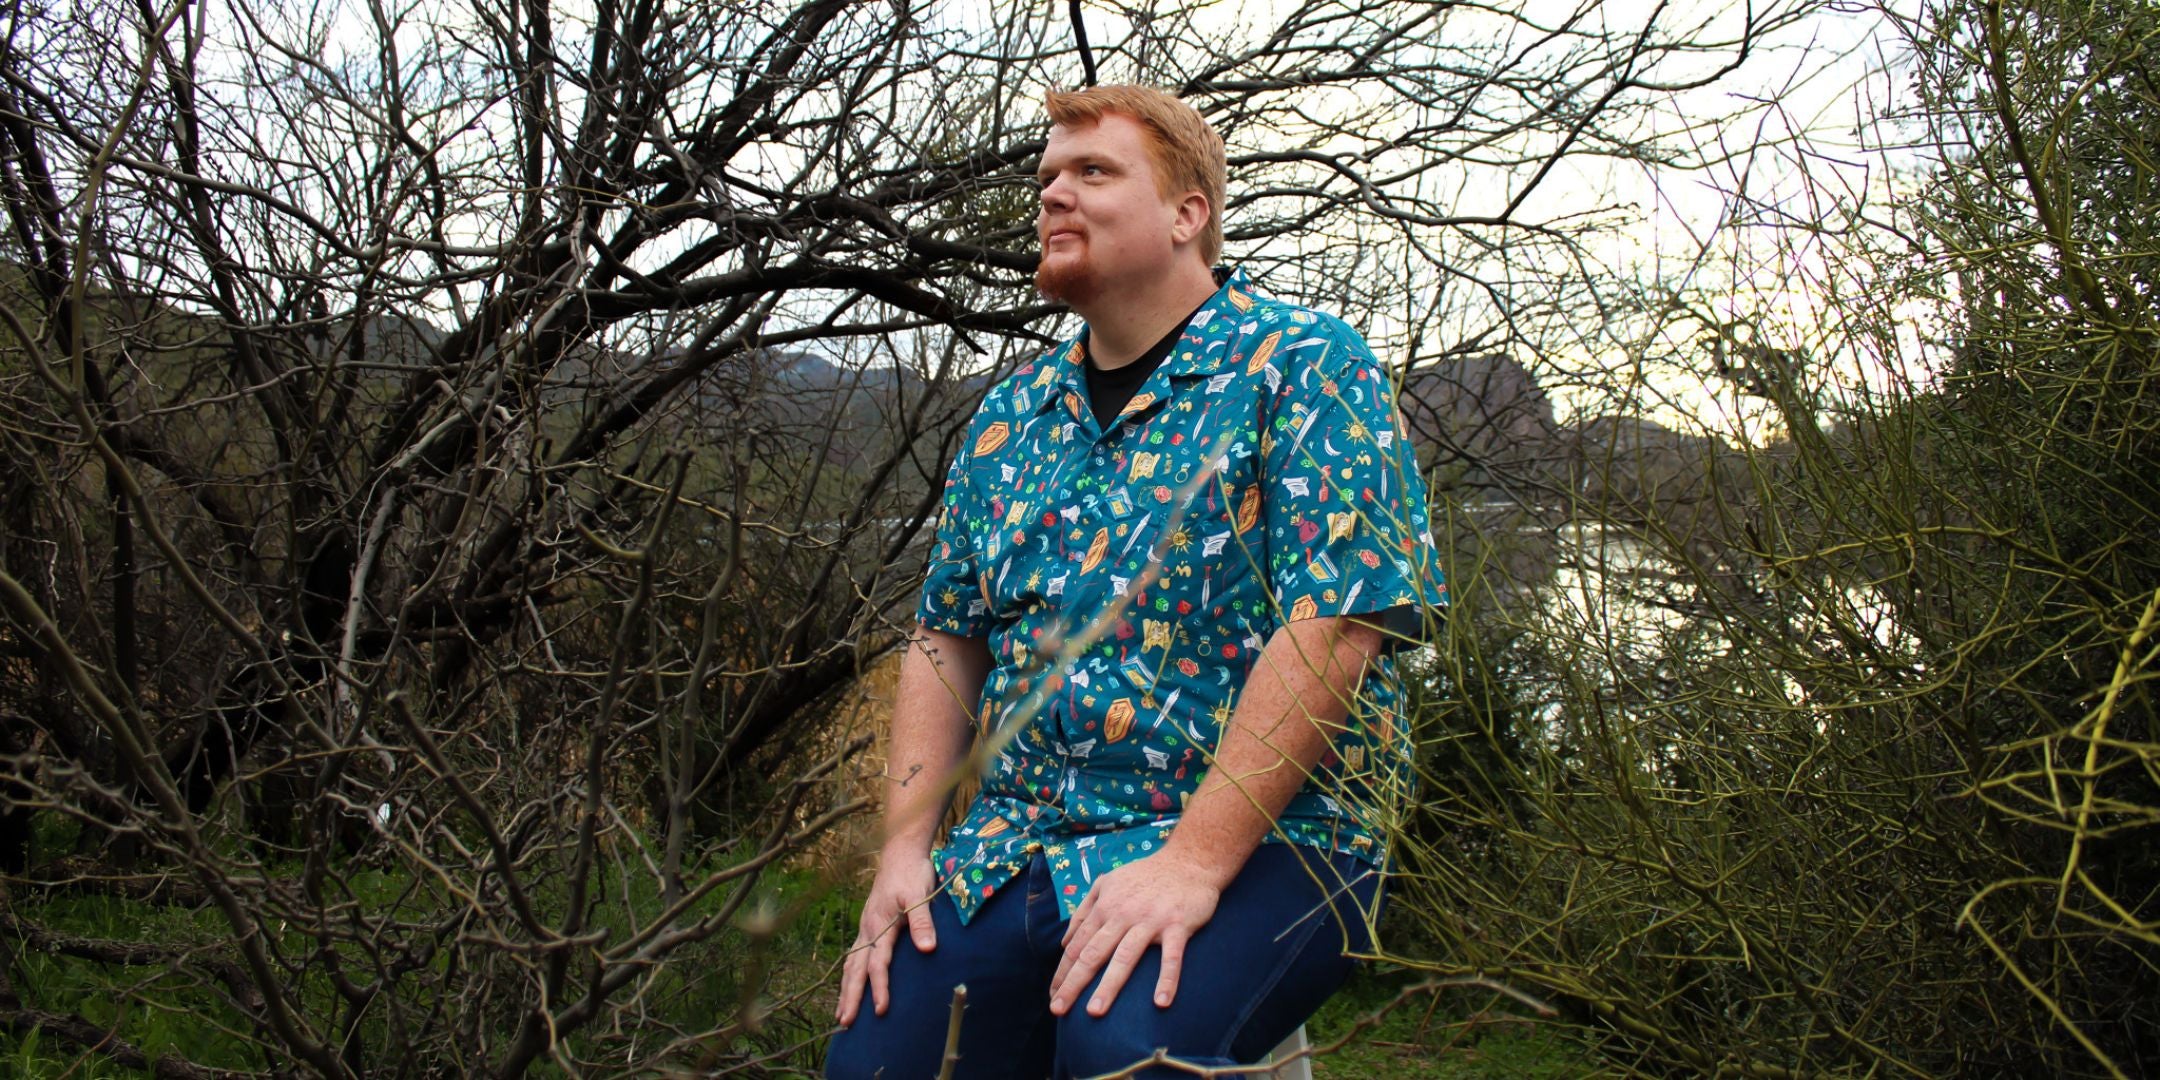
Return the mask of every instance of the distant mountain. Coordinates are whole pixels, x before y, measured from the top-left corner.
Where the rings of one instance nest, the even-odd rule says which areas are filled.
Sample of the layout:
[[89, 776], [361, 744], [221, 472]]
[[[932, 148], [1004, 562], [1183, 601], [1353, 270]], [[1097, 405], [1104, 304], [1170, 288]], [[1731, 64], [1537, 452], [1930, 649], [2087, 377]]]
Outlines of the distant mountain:
[[1562, 433], [1566, 481], [1579, 505], [1598, 508], [1599, 517], [1618, 522], [1652, 522], [1676, 535], [1699, 535], [1721, 518], [1745, 513], [1759, 500], [1758, 471], [1785, 455], [1786, 447], [1774, 446], [1759, 455], [1740, 450], [1714, 437], [1678, 432], [1636, 416], [1600, 416], [1569, 427]]
[[1467, 502], [1481, 502], [1520, 489], [1525, 478], [1547, 476], [1561, 441], [1551, 401], [1520, 363], [1500, 352], [1462, 357], [1411, 371], [1401, 390], [1401, 408], [1425, 469]]
[[[1731, 472], [1731, 452], [1715, 439], [1679, 433], [1638, 416], [1603, 415], [1564, 425], [1556, 421], [1552, 400], [1523, 365], [1503, 352], [1468, 355], [1415, 369], [1405, 376], [1399, 401], [1422, 467], [1434, 480], [1434, 496], [1489, 516], [1515, 506], [1541, 520], [1565, 519], [1575, 505], [1606, 504], [1636, 515], [1655, 512], [1670, 517], [1709, 500], [1709, 474]], [[805, 461], [817, 456], [844, 468], [879, 452], [889, 439], [902, 405], [919, 399], [925, 381], [912, 370], [885, 364], [846, 366], [814, 351], [762, 347], [722, 357], [703, 372], [683, 400], [684, 421], [717, 437], [754, 431], [770, 453]], [[680, 351], [652, 359], [589, 345], [577, 348], [548, 374], [546, 399], [564, 408], [611, 398], [632, 376], [683, 362]], [[422, 319], [373, 318], [365, 329], [369, 354], [385, 359], [425, 364], [450, 335]], [[968, 379], [949, 391], [963, 397], [980, 390], [982, 379]]]
[[363, 346], [370, 357], [380, 360], [408, 363], [425, 363], [437, 357], [441, 346], [450, 336], [448, 332], [425, 320], [378, 313], [362, 323]]

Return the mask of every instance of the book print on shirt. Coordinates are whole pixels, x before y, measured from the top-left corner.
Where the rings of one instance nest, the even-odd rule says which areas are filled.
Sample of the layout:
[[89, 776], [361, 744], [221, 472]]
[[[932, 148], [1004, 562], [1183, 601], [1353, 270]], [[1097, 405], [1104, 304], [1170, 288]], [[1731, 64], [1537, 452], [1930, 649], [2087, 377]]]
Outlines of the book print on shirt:
[[[1171, 352], [1105, 431], [1085, 406], [1084, 338], [1065, 342], [988, 393], [949, 472], [918, 619], [930, 629], [986, 639], [994, 662], [980, 702], [984, 737], [995, 740], [980, 793], [937, 856], [940, 875], [964, 917], [1038, 853], [1048, 859], [1069, 912], [1099, 875], [1160, 848], [1205, 769], [1263, 645], [1289, 621], [1435, 607], [1446, 597], [1432, 550], [1426, 499], [1385, 371], [1353, 330], [1337, 319], [1258, 294], [1240, 271], [1195, 315]], [[1379, 838], [1409, 792], [1408, 749], [1391, 658], [1382, 658], [1361, 683], [1346, 731], [1280, 818], [1274, 839], [1380, 858]]]

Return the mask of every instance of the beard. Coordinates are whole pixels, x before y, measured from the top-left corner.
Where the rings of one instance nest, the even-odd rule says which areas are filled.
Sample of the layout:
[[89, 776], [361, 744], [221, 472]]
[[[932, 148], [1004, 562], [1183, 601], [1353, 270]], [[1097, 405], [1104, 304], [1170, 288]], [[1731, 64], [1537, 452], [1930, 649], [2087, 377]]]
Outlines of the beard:
[[1102, 283], [1092, 260], [1083, 252], [1053, 259], [1046, 255], [1039, 260], [1034, 279], [1035, 288], [1045, 298], [1070, 305], [1087, 303], [1101, 292]]

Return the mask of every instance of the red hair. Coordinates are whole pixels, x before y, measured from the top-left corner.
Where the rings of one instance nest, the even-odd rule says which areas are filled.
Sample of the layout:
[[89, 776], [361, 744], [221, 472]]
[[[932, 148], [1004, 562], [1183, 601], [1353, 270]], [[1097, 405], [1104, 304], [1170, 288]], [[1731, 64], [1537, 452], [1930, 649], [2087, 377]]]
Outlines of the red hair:
[[1148, 145], [1162, 196], [1172, 199], [1197, 190], [1208, 202], [1209, 218], [1199, 237], [1200, 255], [1212, 267], [1223, 248], [1222, 210], [1226, 185], [1226, 155], [1222, 138], [1190, 104], [1162, 90], [1138, 85], [1105, 85], [1074, 91], [1049, 91], [1045, 108], [1053, 124], [1077, 128], [1098, 122], [1104, 115], [1114, 113], [1136, 120], [1148, 134]]

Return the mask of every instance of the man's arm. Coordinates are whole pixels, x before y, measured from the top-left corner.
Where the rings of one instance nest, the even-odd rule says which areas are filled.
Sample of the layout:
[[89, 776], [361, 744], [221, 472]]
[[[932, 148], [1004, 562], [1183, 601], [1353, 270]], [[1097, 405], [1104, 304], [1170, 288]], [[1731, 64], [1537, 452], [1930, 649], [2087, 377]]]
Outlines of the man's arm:
[[975, 712], [991, 661], [985, 639], [959, 636], [918, 626], [918, 639], [910, 645], [902, 661], [888, 742], [882, 860], [894, 856], [927, 858], [957, 778], [953, 775], [969, 748]]
[[854, 1023], [866, 984], [876, 1013], [883, 1015], [889, 1003], [888, 972], [901, 921], [907, 921], [916, 947], [924, 952], [935, 948], [934, 926], [924, 901], [936, 891], [936, 880], [929, 854], [971, 737], [973, 717], [991, 661], [986, 641], [918, 627], [918, 639], [908, 646], [902, 661], [888, 742], [883, 840], [876, 875], [862, 912], [858, 937], [845, 962], [836, 1019], [843, 1027]]
[[1215, 758], [1161, 851], [1102, 876], [1073, 918], [1064, 942], [1065, 952], [1052, 986], [1052, 1013], [1063, 1015], [1100, 968], [1104, 979], [1087, 1006], [1090, 1015], [1104, 1015], [1148, 946], [1161, 942], [1163, 962], [1154, 1001], [1164, 1007], [1174, 999], [1185, 942], [1211, 918], [1217, 901], [1340, 732], [1367, 665], [1381, 648], [1382, 631], [1355, 618], [1322, 618], [1297, 621], [1279, 630], [1265, 646], [1217, 748]]

